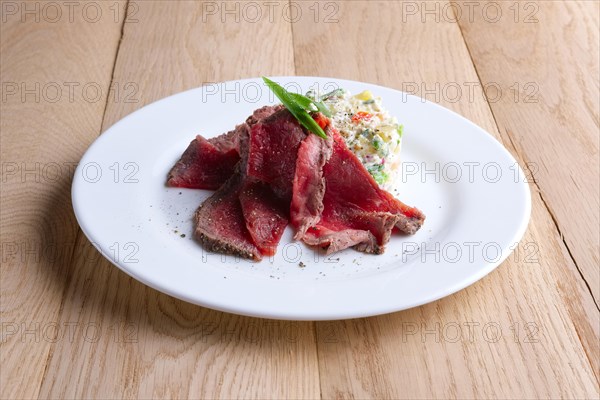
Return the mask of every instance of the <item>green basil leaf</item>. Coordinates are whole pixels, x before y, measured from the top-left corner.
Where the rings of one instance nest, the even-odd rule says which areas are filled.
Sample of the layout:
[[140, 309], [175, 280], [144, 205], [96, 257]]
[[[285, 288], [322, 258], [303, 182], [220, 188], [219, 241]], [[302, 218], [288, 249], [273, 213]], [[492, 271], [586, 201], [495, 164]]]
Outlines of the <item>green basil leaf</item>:
[[[311, 132], [325, 139], [328, 137], [323, 130], [310, 115], [306, 110], [306, 102], [301, 99], [298, 102], [299, 96], [306, 97], [301, 95], [296, 95], [287, 91], [281, 86], [275, 82], [263, 76], [262, 78], [265, 83], [278, 98], [282, 103], [298, 121], [304, 127]], [[311, 104], [313, 101], [307, 98]]]

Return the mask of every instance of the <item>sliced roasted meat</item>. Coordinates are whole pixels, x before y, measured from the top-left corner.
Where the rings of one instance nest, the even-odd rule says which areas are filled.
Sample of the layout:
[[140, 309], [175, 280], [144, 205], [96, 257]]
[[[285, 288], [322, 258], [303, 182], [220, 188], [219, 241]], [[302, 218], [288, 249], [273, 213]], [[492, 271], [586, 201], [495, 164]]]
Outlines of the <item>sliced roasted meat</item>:
[[320, 247], [330, 254], [353, 246], [357, 250], [368, 253], [380, 254], [384, 252], [386, 244], [389, 240], [393, 227], [399, 218], [397, 214], [382, 212], [372, 212], [356, 209], [343, 210], [342, 212], [333, 212], [326, 204], [320, 223], [308, 229], [302, 239], [306, 243], [310, 245]]
[[299, 147], [293, 184], [293, 196], [291, 201], [290, 212], [292, 223], [296, 228], [295, 240], [303, 237], [309, 227], [314, 226], [319, 222], [323, 209], [323, 199], [325, 192], [325, 182], [323, 174], [323, 167], [330, 157], [332, 152], [332, 136], [329, 132], [327, 141], [315, 135], [308, 135]]
[[[216, 144], [199, 135], [192, 141], [180, 159], [174, 166], [169, 173], [167, 182], [167, 186], [187, 188], [213, 190], [217, 189], [230, 177], [231, 177], [240, 158], [237, 148], [236, 142], [229, 137], [237, 135], [237, 129], [225, 135], [231, 140], [225, 144], [215, 140]], [[248, 129], [244, 126], [240, 126], [239, 129]]]
[[262, 258], [261, 252], [255, 244], [247, 228], [239, 198], [240, 193], [244, 184], [242, 174], [236, 173], [199, 207], [194, 216], [195, 228], [194, 236], [208, 250], [258, 260]]
[[[256, 260], [260, 260], [263, 255], [272, 255], [276, 253], [277, 246], [288, 223], [289, 209], [289, 202], [274, 193], [270, 186], [246, 174], [247, 168], [251, 153], [250, 148], [252, 142], [248, 129], [238, 130], [237, 143], [241, 157], [233, 176], [207, 200], [202, 205], [195, 214], [196, 238], [210, 250], [218, 251]], [[275, 118], [272, 122], [265, 122], [266, 130], [269, 130], [269, 123], [278, 123], [279, 119]], [[262, 116], [255, 113], [254, 117], [260, 121]], [[257, 156], [260, 150], [256, 148], [254, 155]]]
[[277, 246], [288, 223], [290, 202], [298, 148], [307, 135], [292, 115], [285, 108], [271, 115], [256, 122], [250, 130], [249, 136], [240, 134], [240, 152], [242, 157], [239, 166], [245, 181], [244, 188], [240, 194], [240, 201], [247, 228], [255, 244], [263, 255], [271, 255], [275, 254]]
[[296, 167], [296, 160], [300, 145], [307, 135], [292, 114], [286, 109], [282, 109], [255, 124], [251, 129], [248, 151], [248, 159], [246, 172], [248, 176], [269, 185], [275, 194], [284, 200], [290, 201], [292, 194], [292, 184]]
[[296, 229], [296, 237], [311, 245], [320, 247], [331, 253], [350, 247], [369, 253], [382, 253], [393, 229], [412, 234], [420, 228], [425, 217], [418, 209], [405, 205], [379, 186], [358, 159], [347, 147], [343, 139], [324, 116], [317, 114], [315, 119], [327, 133], [328, 140], [307, 133], [286, 108], [278, 106], [261, 108], [233, 131], [214, 139], [207, 140], [199, 136], [191, 144], [169, 175], [168, 185], [218, 190], [200, 206], [195, 215], [195, 236], [207, 249], [257, 260], [266, 255], [273, 255], [289, 220]]
[[325, 195], [325, 202], [331, 202], [332, 205], [338, 203], [342, 205], [355, 206], [362, 210], [370, 212], [389, 212], [399, 216], [399, 220], [396, 225], [403, 233], [414, 234], [424, 222], [425, 216], [419, 209], [406, 205], [397, 199], [391, 194], [380, 187], [358, 159], [347, 147], [343, 139], [334, 129], [334, 150], [332, 156], [324, 166], [323, 170], [328, 190]]
[[288, 223], [289, 205], [277, 197], [268, 186], [259, 182], [246, 183], [240, 194], [239, 198], [247, 229], [251, 236], [255, 244], [263, 255], [275, 255], [277, 246]]
[[246, 132], [256, 123], [281, 109], [281, 106], [265, 106], [254, 111], [252, 115], [247, 118], [246, 122], [237, 126], [234, 130], [214, 138], [208, 139], [198, 136], [192, 141], [179, 160], [170, 171], [168, 175], [167, 185], [174, 187], [214, 190], [220, 187], [234, 172], [240, 158], [239, 151], [239, 137], [241, 132]]
[[[318, 177], [318, 172], [311, 168], [298, 168], [295, 182], [303, 180], [313, 182], [324, 181], [325, 189], [323, 195], [320, 190], [306, 191], [296, 184], [292, 204], [315, 202], [311, 210], [322, 209], [318, 223], [313, 223], [316, 217], [315, 212], [302, 214], [296, 207], [291, 207], [291, 218], [302, 240], [308, 244], [321, 247], [330, 253], [352, 246], [360, 251], [379, 254], [383, 252], [392, 230], [396, 226], [405, 233], [413, 233], [421, 227], [425, 217], [418, 209], [403, 204], [386, 191], [381, 189], [357, 158], [346, 146], [343, 140], [334, 129], [328, 128], [329, 134], [333, 136], [333, 153], [323, 167], [322, 179]], [[305, 146], [300, 149], [308, 153], [298, 155], [298, 160], [303, 161], [305, 156], [311, 159], [306, 165], [318, 164], [318, 153], [314, 151], [314, 146]], [[319, 208], [318, 199], [322, 195], [322, 206]], [[317, 187], [311, 184], [309, 188]]]

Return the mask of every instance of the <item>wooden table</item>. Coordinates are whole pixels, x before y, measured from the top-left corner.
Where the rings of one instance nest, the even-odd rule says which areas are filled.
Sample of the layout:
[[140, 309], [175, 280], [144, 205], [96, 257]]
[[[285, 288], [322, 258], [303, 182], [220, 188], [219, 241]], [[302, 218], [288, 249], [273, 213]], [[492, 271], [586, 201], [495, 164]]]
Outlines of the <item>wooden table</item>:
[[[345, 1], [223, 2], [110, 0], [91, 2], [1, 2], [1, 99], [2, 223], [0, 398], [532, 398], [599, 398], [599, 325], [599, 3], [595, 1], [456, 2]], [[98, 255], [77, 226], [69, 199], [74, 166], [94, 139], [119, 119], [152, 101], [206, 83], [249, 77], [296, 74], [337, 77], [371, 82], [407, 91], [444, 105], [480, 125], [504, 144], [530, 175], [533, 209], [528, 231], [514, 254], [489, 276], [457, 294], [419, 308], [371, 318], [319, 323], [270, 321], [217, 312], [177, 300], [134, 281]]]

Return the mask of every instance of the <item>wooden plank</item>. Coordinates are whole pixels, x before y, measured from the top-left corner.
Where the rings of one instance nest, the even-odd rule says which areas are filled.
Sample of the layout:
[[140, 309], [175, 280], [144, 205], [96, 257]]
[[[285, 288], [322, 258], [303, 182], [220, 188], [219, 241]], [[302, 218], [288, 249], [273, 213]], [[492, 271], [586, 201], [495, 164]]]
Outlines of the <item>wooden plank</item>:
[[[415, 309], [378, 317], [317, 324], [321, 389], [324, 398], [467, 398], [598, 397], [598, 384], [578, 335], [582, 332], [573, 325], [581, 323], [587, 326], [585, 334], [598, 341], [598, 314], [588, 313], [582, 319], [572, 319], [574, 308], [584, 310], [590, 298], [565, 298], [567, 289], [578, 293], [579, 282], [577, 272], [541, 199], [534, 195], [532, 221], [519, 249], [492, 274], [471, 287], [443, 300]], [[415, 94], [435, 100], [474, 121], [510, 147], [510, 142], [500, 135], [484, 96], [459, 28], [452, 18], [435, 18], [435, 14], [448, 10], [447, 3], [385, 2], [354, 1], [340, 4], [334, 16], [338, 22], [316, 24], [304, 19], [293, 26], [297, 74], [335, 76], [377, 83], [400, 89], [419, 87]], [[461, 96], [443, 94], [447, 85], [459, 86], [464, 89]], [[304, 12], [312, 13], [311, 4], [305, 4]], [[424, 6], [434, 10], [433, 15], [424, 12]]]
[[[600, 3], [593, 1], [561, 2], [540, 1], [506, 4], [500, 10], [511, 18], [502, 18], [496, 23], [489, 23], [483, 13], [474, 13], [473, 22], [461, 20], [466, 42], [470, 50], [483, 83], [496, 86], [509, 95], [492, 102], [491, 107], [500, 129], [512, 137], [518, 152], [535, 168], [535, 180], [548, 207], [560, 228], [566, 244], [598, 304], [600, 296], [600, 261], [598, 248], [600, 217], [599, 181], [600, 165], [598, 157], [600, 108], [598, 92], [600, 85], [599, 46]], [[515, 37], [527, 38], [515, 47]]]
[[[98, 397], [103, 398], [315, 398], [319, 396], [319, 386], [314, 327], [311, 323], [282, 322], [235, 316], [198, 307], [159, 293], [131, 279], [105, 261], [87, 262], [98, 257], [80, 236], [78, 251], [74, 254], [73, 277], [65, 298], [62, 321], [75, 321], [86, 327], [93, 323], [101, 327], [102, 333], [95, 342], [79, 340], [74, 343], [58, 343], [48, 366], [47, 377], [42, 386], [41, 397], [82, 398]], [[140, 102], [133, 104], [108, 105], [103, 127], [107, 127], [130, 112], [149, 102], [204, 83], [268, 74], [294, 74], [290, 24], [278, 17], [271, 22], [257, 24], [242, 18], [235, 24], [235, 14], [227, 14], [223, 24], [221, 12], [209, 7], [221, 7], [220, 3], [190, 1], [177, 3], [154, 1], [139, 3], [135, 24], [126, 24], [114, 75], [115, 80], [137, 83]]]
[[1, 303], [0, 398], [37, 398], [51, 348], [54, 342], [62, 340], [67, 327], [60, 325], [58, 320], [64, 292], [72, 272], [68, 267], [76, 240], [77, 225], [70, 204], [70, 182], [77, 162], [92, 138], [100, 132], [104, 107], [110, 92], [109, 84], [122, 22], [113, 12], [123, 6], [119, 2], [95, 3], [89, 6], [38, 1], [29, 3], [4, 1], [0, 5], [1, 13], [0, 36], [2, 99], [0, 103], [0, 153], [2, 169], [0, 207], [2, 262], [0, 281]]
[[[506, 94], [489, 102], [501, 134], [510, 141], [519, 157], [530, 165], [535, 179], [535, 187], [558, 229], [572, 263], [567, 264], [580, 278], [576, 290], [570, 285], [559, 285], [570, 308], [573, 320], [595, 369], [596, 377], [600, 379], [598, 325], [589, 326], [587, 315], [599, 313], [600, 288], [599, 227], [600, 221], [600, 182], [599, 137], [600, 99], [599, 95], [600, 81], [599, 51], [600, 33], [600, 3], [592, 1], [562, 2], [539, 1], [535, 2], [480, 4], [482, 10], [496, 8], [506, 17], [497, 19], [492, 12], [475, 12], [472, 19], [460, 18], [465, 40], [483, 84]], [[465, 8], [464, 3], [457, 3], [457, 7]], [[520, 45], [514, 44], [518, 36]]]

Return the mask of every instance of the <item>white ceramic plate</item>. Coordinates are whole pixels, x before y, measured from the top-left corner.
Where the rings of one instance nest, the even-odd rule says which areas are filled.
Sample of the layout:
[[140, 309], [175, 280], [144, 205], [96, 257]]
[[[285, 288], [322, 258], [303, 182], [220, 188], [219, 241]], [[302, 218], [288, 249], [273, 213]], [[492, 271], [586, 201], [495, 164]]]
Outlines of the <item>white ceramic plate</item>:
[[401, 201], [419, 207], [427, 216], [424, 226], [415, 236], [393, 235], [384, 255], [365, 255], [351, 249], [326, 257], [293, 240], [291, 228], [287, 228], [275, 257], [256, 263], [207, 252], [192, 239], [192, 214], [210, 192], [165, 187], [165, 175], [197, 133], [210, 138], [230, 130], [260, 106], [276, 102], [259, 78], [214, 84], [174, 95], [144, 107], [115, 124], [97, 139], [83, 157], [76, 171], [72, 189], [74, 210], [83, 232], [104, 256], [132, 277], [154, 288], [183, 300], [219, 310], [247, 315], [280, 319], [317, 320], [352, 318], [388, 313], [421, 305], [451, 294], [477, 281], [494, 269], [510, 254], [524, 234], [530, 215], [530, 194], [523, 172], [505, 148], [490, 135], [466, 119], [438, 105], [396, 90], [370, 84], [329, 78], [303, 77], [278, 77], [273, 79], [291, 90], [303, 92], [315, 84], [321, 91], [341, 87], [356, 93], [368, 89], [383, 99], [384, 106], [404, 124], [403, 167], [397, 187]]

